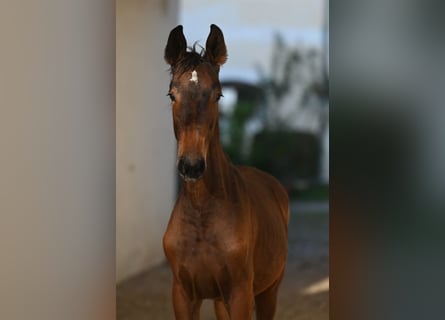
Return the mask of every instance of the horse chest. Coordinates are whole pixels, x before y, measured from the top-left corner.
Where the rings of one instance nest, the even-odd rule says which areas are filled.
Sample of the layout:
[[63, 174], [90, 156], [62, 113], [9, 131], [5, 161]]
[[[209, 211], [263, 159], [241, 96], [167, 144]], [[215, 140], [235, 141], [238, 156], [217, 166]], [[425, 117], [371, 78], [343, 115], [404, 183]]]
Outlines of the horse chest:
[[212, 298], [219, 297], [227, 292], [230, 279], [229, 269], [230, 253], [226, 251], [227, 238], [209, 225], [198, 223], [184, 223], [179, 231], [173, 235], [174, 239], [168, 250], [173, 258], [170, 262], [177, 277], [184, 286], [190, 295], [205, 298]]
[[230, 226], [232, 222], [224, 214], [226, 210], [221, 208], [218, 203], [210, 202], [199, 210], [193, 208], [188, 201], [186, 203], [175, 210], [169, 230], [170, 237], [173, 239], [173, 249], [177, 255], [185, 259], [189, 257], [193, 259], [210, 257], [217, 260], [224, 250], [225, 243], [231, 238]]
[[176, 234], [176, 238], [174, 250], [179, 258], [184, 263], [190, 262], [192, 265], [221, 263], [224, 257], [224, 246], [227, 239], [218, 228], [215, 227], [217, 223], [213, 221], [205, 220], [196, 220], [187, 218], [183, 218], [180, 231]]

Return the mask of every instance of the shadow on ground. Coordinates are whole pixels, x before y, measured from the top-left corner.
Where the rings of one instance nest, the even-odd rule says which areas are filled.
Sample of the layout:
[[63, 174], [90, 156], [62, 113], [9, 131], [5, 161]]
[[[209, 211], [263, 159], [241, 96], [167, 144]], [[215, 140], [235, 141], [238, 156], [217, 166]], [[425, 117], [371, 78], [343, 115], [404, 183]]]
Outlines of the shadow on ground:
[[[282, 320], [286, 319], [299, 320], [327, 320], [329, 316], [328, 283], [329, 264], [328, 259], [328, 214], [326, 205], [320, 207], [322, 211], [310, 211], [304, 212], [304, 206], [291, 206], [292, 210], [289, 228], [289, 251], [286, 274], [279, 290], [278, 307], [275, 319]], [[117, 286], [117, 320], [140, 320], [145, 319], [160, 320], [175, 319], [171, 303], [171, 274], [168, 266], [164, 264], [147, 271], [122, 283]], [[201, 313], [201, 320], [215, 319], [213, 312], [213, 307], [211, 301], [204, 301]]]

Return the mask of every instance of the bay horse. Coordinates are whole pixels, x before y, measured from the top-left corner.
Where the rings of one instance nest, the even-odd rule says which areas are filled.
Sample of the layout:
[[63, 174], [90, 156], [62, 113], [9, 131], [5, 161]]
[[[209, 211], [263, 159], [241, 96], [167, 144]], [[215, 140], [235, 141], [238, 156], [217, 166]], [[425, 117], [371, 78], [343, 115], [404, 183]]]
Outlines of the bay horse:
[[255, 168], [234, 166], [224, 152], [219, 137], [218, 112], [218, 101], [222, 95], [219, 79], [219, 70], [228, 57], [222, 30], [212, 24], [205, 48], [199, 54], [194, 47], [188, 49], [182, 26], [178, 26], [170, 32], [164, 55], [165, 60], [171, 67], [171, 79], [168, 95], [171, 99], [174, 131], [177, 142], [177, 168], [182, 179], [182, 187], [170, 218], [163, 240], [164, 251], [173, 273], [172, 300], [176, 319], [199, 319], [200, 307], [203, 299], [213, 299], [217, 319], [250, 320], [255, 309], [256, 319], [273, 319], [276, 307], [278, 289], [284, 274], [287, 255], [287, 228], [289, 217], [288, 193], [275, 178]]

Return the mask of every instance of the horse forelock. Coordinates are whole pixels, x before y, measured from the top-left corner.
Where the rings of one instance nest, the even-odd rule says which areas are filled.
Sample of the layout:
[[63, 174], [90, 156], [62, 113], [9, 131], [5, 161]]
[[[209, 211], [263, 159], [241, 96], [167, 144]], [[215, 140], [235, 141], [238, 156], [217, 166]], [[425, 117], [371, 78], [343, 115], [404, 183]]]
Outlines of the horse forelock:
[[205, 58], [205, 49], [197, 43], [195, 42], [193, 46], [188, 48], [189, 49], [178, 61], [174, 66], [172, 66], [170, 70], [171, 74], [176, 74], [181, 75], [186, 72], [194, 70], [199, 65], [203, 63], [210, 63]]

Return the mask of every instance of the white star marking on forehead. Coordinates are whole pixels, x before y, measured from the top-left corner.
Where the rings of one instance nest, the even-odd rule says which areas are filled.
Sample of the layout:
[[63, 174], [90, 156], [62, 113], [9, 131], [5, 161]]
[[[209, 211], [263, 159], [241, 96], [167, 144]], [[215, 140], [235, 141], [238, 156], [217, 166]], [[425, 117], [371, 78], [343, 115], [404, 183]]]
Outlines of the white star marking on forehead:
[[191, 79], [190, 77], [189, 81], [194, 82], [197, 84], [198, 82], [198, 75], [196, 71], [197, 70], [193, 70], [191, 75]]

